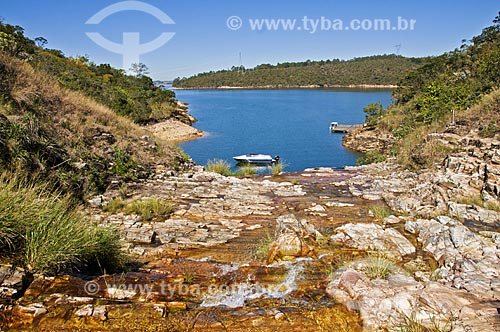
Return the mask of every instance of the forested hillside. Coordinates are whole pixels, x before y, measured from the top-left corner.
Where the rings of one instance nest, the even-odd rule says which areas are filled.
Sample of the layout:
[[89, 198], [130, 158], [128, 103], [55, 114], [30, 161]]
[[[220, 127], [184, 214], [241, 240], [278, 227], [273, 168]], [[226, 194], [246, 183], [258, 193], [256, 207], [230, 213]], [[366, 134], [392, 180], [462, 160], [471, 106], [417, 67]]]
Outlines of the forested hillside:
[[251, 69], [246, 69], [242, 67], [234, 67], [230, 70], [202, 73], [189, 78], [176, 79], [173, 83], [173, 87], [182, 88], [250, 87], [297, 87], [316, 86], [321, 87], [359, 85], [395, 85], [410, 72], [420, 67], [427, 62], [429, 58], [407, 58], [396, 55], [381, 55], [351, 59], [347, 61], [337, 59], [322, 61], [310, 61], [295, 63], [282, 63], [275, 65], [263, 64]]
[[399, 84], [393, 95], [395, 102], [386, 110], [372, 106], [365, 108], [372, 137], [393, 137], [393, 144], [383, 144], [382, 151], [375, 152], [390, 155], [396, 155], [403, 164], [413, 167], [425, 167], [450, 152], [447, 148], [436, 144], [428, 144], [428, 134], [446, 131], [477, 130], [484, 136], [493, 136], [500, 132], [500, 14], [494, 20], [493, 25], [483, 29], [482, 33], [468, 41], [464, 41], [460, 47], [452, 51], [431, 59], [423, 66], [406, 76]]

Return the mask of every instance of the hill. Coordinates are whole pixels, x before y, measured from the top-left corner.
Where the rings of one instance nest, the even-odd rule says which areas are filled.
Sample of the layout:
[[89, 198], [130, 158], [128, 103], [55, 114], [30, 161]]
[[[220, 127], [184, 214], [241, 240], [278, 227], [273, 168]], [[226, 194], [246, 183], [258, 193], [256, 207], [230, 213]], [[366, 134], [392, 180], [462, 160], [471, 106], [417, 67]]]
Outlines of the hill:
[[452, 151], [428, 138], [430, 134], [454, 132], [462, 135], [474, 131], [484, 136], [495, 136], [500, 130], [499, 88], [500, 84], [500, 13], [494, 20], [493, 25], [483, 29], [481, 34], [462, 44], [459, 48], [429, 60], [425, 65], [407, 75], [399, 84], [393, 95], [395, 102], [387, 110], [371, 105], [365, 109], [368, 127], [346, 136], [344, 142], [350, 149], [368, 151], [379, 160], [382, 155], [394, 155], [404, 165], [416, 168], [431, 166], [435, 161], [440, 161]]
[[0, 170], [14, 172], [32, 179], [44, 179], [60, 190], [81, 198], [104, 191], [107, 186], [119, 179], [126, 181], [147, 176], [153, 164], [161, 162], [172, 168], [178, 167], [184, 160], [177, 148], [155, 141], [151, 134], [138, 124], [154, 123], [168, 119], [178, 119], [190, 124], [192, 119], [186, 112], [185, 107], [180, 107], [173, 92], [156, 88], [150, 78], [143, 75], [131, 76], [106, 64], [96, 65], [84, 57], [69, 58], [64, 56], [61, 51], [44, 49], [44, 38], [33, 40], [25, 37], [22, 27], [0, 23]]
[[381, 55], [351, 59], [346, 61], [337, 59], [322, 61], [310, 61], [294, 63], [282, 63], [275, 65], [263, 64], [251, 69], [246, 69], [242, 67], [234, 67], [230, 70], [203, 73], [187, 78], [173, 80], [173, 86], [177, 88], [207, 88], [230, 87], [247, 87], [254, 88], [263, 87], [267, 88], [278, 87], [308, 87], [312, 86], [323, 87], [349, 86], [356, 85], [395, 85], [408, 73], [420, 67], [427, 62], [429, 58], [407, 58], [396, 55]]

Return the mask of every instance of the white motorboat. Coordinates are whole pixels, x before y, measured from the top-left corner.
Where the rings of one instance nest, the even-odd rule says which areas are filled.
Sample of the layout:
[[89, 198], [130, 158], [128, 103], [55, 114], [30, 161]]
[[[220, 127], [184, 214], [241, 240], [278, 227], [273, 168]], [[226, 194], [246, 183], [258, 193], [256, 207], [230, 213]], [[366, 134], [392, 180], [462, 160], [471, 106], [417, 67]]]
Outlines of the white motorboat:
[[234, 161], [235, 160], [239, 163], [260, 164], [270, 164], [275, 163], [279, 161], [279, 156], [274, 157], [274, 158], [269, 155], [261, 154], [244, 154], [246, 155], [242, 155], [233, 157]]

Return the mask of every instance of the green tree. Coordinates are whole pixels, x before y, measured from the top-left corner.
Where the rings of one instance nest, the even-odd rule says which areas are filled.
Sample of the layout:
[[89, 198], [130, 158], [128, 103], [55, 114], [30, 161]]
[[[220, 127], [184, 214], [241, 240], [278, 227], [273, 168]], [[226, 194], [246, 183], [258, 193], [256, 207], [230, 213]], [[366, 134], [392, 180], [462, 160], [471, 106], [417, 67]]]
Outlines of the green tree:
[[130, 70], [137, 78], [141, 78], [148, 75], [149, 73], [149, 68], [143, 63], [133, 63], [131, 66]]
[[375, 103], [373, 103], [365, 107], [363, 110], [366, 114], [365, 119], [366, 124], [372, 126], [377, 124], [379, 119], [383, 116], [384, 112], [382, 104], [379, 102]]

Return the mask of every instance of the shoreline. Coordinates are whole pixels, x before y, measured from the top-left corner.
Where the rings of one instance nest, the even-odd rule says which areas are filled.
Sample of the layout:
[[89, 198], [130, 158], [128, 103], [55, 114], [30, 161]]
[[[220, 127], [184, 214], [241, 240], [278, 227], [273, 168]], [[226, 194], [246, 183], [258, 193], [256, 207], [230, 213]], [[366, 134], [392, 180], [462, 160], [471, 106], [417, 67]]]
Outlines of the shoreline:
[[394, 89], [400, 87], [397, 85], [387, 85], [365, 84], [351, 84], [349, 85], [313, 85], [297, 86], [293, 85], [285, 86], [276, 85], [254, 86], [222, 86], [214, 87], [216, 86], [200, 87], [171, 87], [172, 90], [262, 90], [285, 89], [327, 89], [331, 88], [360, 89]]
[[153, 135], [158, 138], [165, 141], [173, 143], [179, 143], [188, 141], [204, 137], [209, 134], [205, 132], [183, 123], [177, 120], [169, 119], [169, 120], [152, 125], [147, 126], [144, 128]]

